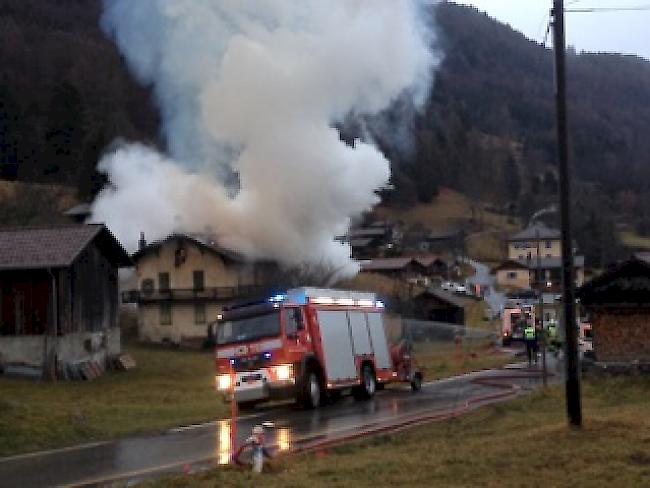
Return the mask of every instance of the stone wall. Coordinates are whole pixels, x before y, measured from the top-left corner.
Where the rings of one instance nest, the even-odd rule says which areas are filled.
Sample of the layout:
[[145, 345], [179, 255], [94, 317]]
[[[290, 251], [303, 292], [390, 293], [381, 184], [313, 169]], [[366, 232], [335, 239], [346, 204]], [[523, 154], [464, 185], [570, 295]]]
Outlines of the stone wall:
[[593, 342], [596, 361], [650, 361], [650, 311], [644, 311], [632, 313], [619, 311], [599, 311], [592, 314]]

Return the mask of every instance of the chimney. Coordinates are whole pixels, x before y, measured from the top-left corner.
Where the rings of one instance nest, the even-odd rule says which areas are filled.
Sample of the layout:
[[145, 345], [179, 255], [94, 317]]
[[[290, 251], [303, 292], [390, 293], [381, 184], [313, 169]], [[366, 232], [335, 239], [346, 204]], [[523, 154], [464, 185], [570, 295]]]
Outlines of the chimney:
[[140, 232], [140, 237], [138, 243], [138, 249], [141, 250], [145, 247], [146, 247], [146, 241], [144, 232]]

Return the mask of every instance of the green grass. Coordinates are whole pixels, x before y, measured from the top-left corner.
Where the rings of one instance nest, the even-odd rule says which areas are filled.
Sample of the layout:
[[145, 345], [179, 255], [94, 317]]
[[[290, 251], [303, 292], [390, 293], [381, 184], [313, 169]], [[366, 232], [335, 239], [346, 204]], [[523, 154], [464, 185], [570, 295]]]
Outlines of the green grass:
[[497, 333], [499, 332], [499, 320], [485, 320], [486, 314], [489, 307], [487, 303], [483, 300], [468, 300], [468, 304], [464, 307], [465, 311], [465, 322], [467, 327], [484, 330]]
[[21, 379], [0, 378], [0, 456], [29, 451], [158, 430], [190, 422], [206, 421], [225, 414], [227, 407], [214, 389], [214, 365], [211, 353], [181, 351], [141, 346], [130, 346], [125, 349], [136, 359], [137, 367], [129, 372], [111, 372], [95, 380], [86, 382], [38, 382]]
[[639, 235], [634, 232], [626, 231], [628, 232], [621, 232], [620, 235], [621, 240], [624, 245], [636, 249], [643, 249], [650, 250], [650, 236], [643, 236]]
[[562, 386], [553, 387], [501, 404], [482, 408], [472, 414], [455, 419], [421, 426], [405, 432], [374, 437], [321, 452], [272, 460], [267, 473], [257, 475], [234, 469], [217, 469], [190, 476], [176, 476], [150, 482], [145, 486], [161, 488], [182, 487], [246, 487], [250, 486], [279, 487], [377, 487], [381, 486], [508, 487], [546, 486], [561, 487], [650, 487], [650, 377], [628, 379], [603, 379], [584, 383], [583, 396], [584, 426], [580, 431], [567, 427]]

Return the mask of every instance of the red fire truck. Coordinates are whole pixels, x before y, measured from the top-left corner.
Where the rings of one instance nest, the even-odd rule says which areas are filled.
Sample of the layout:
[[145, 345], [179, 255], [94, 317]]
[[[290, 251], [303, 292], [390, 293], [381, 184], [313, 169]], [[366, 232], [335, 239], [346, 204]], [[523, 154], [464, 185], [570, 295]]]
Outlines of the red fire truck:
[[413, 365], [408, 344], [402, 343], [389, 348], [383, 321], [384, 304], [372, 293], [316, 288], [297, 288], [258, 302], [226, 307], [216, 322], [216, 386], [218, 390], [234, 396], [234, 402], [248, 405], [273, 399], [295, 398], [303, 407], [316, 408], [329, 394], [335, 395], [348, 390], [358, 399], [370, 399], [378, 388], [391, 381], [409, 381], [414, 391], [421, 388], [422, 375]]
[[535, 311], [533, 306], [523, 305], [504, 308], [502, 315], [502, 342], [504, 346], [510, 345], [512, 341], [523, 341], [524, 335], [524, 330], [527, 326], [535, 324]]

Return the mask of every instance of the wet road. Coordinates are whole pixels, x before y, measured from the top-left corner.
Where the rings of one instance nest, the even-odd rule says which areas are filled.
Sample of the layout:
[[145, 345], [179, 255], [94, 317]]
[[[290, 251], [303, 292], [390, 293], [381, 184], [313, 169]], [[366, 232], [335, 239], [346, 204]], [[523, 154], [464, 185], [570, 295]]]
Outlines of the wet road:
[[[345, 397], [334, 404], [312, 411], [301, 411], [289, 406], [252, 412], [239, 418], [237, 425], [237, 438], [239, 444], [249, 435], [253, 426], [263, 422], [273, 422], [275, 427], [267, 430], [267, 442], [274, 451], [300, 450], [325, 442], [335, 441], [385, 429], [397, 425], [412, 425], [425, 419], [443, 418], [483, 404], [508, 398], [525, 388], [537, 385], [541, 379], [526, 377], [523, 371], [513, 369], [482, 372], [423, 385], [421, 392], [413, 393], [406, 387], [394, 387], [378, 393], [373, 400], [361, 403]], [[220, 463], [227, 463], [229, 458], [230, 424], [229, 420], [217, 420], [211, 423], [170, 430], [163, 434], [131, 438], [54, 451], [0, 459], [0, 487], [91, 486], [118, 480], [125, 483], [167, 472], [178, 472], [184, 469], [198, 469]]]

